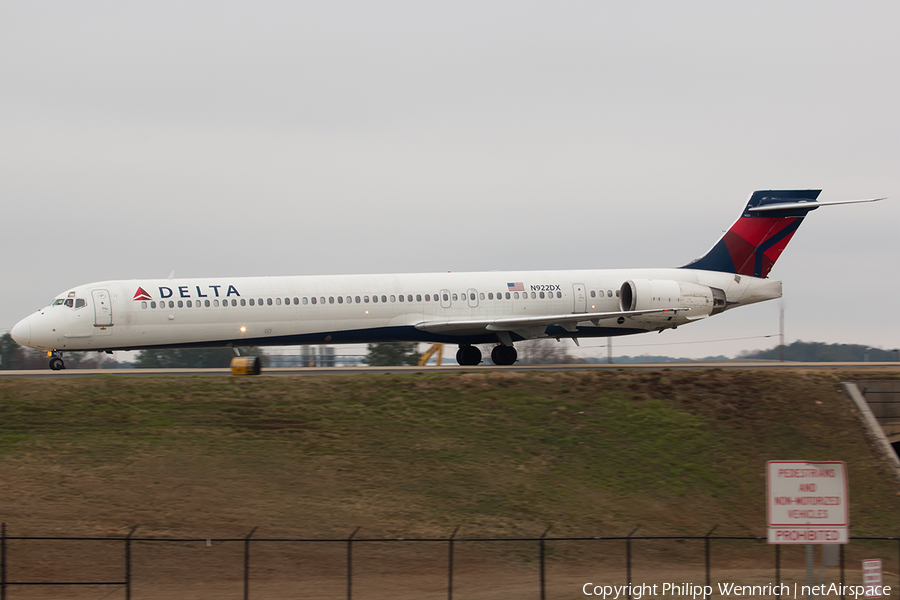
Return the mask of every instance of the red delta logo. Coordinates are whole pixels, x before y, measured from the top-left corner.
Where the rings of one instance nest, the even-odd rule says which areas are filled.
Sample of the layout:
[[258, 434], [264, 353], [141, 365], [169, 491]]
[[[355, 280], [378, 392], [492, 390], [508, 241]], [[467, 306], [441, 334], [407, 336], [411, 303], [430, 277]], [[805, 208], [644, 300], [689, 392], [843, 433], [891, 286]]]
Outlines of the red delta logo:
[[138, 287], [134, 295], [133, 299], [134, 301], [143, 300], [151, 300], [152, 298], [142, 287]]

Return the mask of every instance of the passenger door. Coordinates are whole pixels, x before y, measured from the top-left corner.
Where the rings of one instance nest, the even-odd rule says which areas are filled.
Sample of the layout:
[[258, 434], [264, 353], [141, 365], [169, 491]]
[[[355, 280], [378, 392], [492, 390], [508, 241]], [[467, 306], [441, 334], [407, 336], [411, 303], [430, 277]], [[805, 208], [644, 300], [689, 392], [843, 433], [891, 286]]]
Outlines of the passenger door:
[[94, 327], [101, 328], [101, 331], [113, 325], [113, 321], [112, 306], [109, 292], [105, 289], [92, 290], [95, 320]]

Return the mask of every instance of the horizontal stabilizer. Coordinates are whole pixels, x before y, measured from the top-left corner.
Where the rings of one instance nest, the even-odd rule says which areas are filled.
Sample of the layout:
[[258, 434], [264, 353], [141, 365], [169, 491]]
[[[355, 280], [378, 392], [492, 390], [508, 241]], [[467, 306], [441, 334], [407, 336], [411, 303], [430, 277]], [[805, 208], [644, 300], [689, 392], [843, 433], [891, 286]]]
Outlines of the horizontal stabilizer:
[[821, 202], [809, 202], [805, 201], [797, 202], [791, 202], [763, 205], [746, 209], [750, 212], [763, 212], [783, 210], [802, 208], [804, 210], [814, 210], [821, 206], [859, 203], [880, 201], [886, 199], [886, 197], [880, 198]]

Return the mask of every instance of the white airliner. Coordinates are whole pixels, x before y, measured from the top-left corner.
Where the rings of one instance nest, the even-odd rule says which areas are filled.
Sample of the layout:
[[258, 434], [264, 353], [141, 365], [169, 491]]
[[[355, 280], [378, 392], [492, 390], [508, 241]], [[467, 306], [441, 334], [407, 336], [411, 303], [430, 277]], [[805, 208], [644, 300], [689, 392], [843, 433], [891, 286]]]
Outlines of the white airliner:
[[735, 307], [782, 297], [782, 282], [765, 278], [808, 212], [825, 205], [875, 201], [880, 199], [816, 202], [821, 190], [754, 191], [740, 217], [706, 255], [683, 267], [647, 269], [490, 272], [409, 274], [119, 280], [91, 283], [66, 290], [44, 308], [17, 323], [10, 334], [18, 344], [51, 351], [50, 369], [64, 369], [63, 351], [104, 351], [183, 347], [223, 347], [399, 341], [458, 343], [457, 363], [476, 366], [483, 360], [476, 344], [495, 343], [490, 359], [497, 365], [512, 365], [518, 357], [513, 342], [541, 338], [574, 338], [628, 335], [679, 327]]

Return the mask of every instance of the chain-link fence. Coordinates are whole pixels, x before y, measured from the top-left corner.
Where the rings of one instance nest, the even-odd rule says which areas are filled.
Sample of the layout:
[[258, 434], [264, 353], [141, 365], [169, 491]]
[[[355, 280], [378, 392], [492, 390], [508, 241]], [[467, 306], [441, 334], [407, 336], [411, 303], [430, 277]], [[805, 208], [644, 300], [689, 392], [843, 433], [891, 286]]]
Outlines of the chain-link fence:
[[15, 536], [3, 525], [0, 534], [0, 600], [43, 598], [100, 599], [279, 599], [286, 598], [343, 599], [382, 599], [581, 598], [610, 591], [606, 599], [637, 600], [647, 596], [670, 596], [695, 600], [736, 595], [775, 598], [812, 598], [802, 586], [825, 584], [816, 596], [851, 598], [862, 597], [856, 586], [862, 585], [861, 560], [881, 558], [885, 583], [896, 598], [900, 583], [900, 537], [851, 537], [849, 544], [840, 546], [838, 566], [815, 565], [811, 579], [804, 545], [771, 546], [764, 537], [714, 535], [715, 528], [700, 536], [639, 535], [638, 527], [625, 536], [560, 537], [548, 535], [511, 538], [460, 536], [458, 529], [444, 538], [370, 538], [361, 536], [359, 528], [340, 538], [267, 538], [256, 535], [256, 529], [236, 538], [173, 538], [139, 537], [133, 528], [128, 535], [116, 537]]

